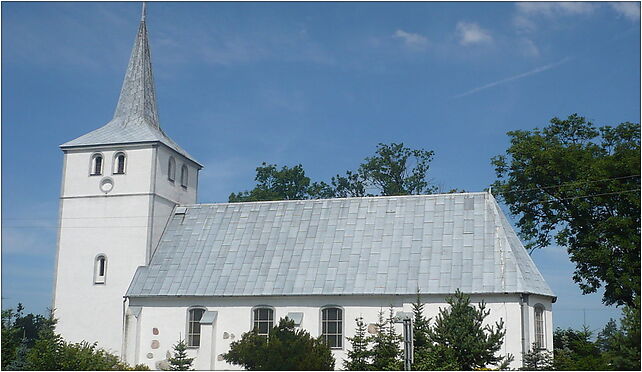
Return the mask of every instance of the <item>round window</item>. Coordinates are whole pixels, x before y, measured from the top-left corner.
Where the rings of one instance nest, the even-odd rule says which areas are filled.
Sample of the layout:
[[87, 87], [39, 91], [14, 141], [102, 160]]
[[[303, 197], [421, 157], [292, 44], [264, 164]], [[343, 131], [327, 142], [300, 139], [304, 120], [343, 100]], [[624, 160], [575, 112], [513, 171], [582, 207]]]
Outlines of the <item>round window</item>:
[[101, 180], [100, 185], [100, 190], [105, 193], [109, 193], [113, 188], [113, 180], [110, 178], [105, 178]]

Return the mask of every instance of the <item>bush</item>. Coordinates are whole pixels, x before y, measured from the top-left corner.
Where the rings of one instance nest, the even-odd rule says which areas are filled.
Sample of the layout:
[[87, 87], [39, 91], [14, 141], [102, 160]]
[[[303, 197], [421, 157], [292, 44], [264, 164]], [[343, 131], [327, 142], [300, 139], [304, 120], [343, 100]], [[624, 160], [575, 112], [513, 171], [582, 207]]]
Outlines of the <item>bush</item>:
[[257, 329], [243, 334], [240, 340], [231, 343], [229, 352], [223, 355], [224, 360], [232, 364], [239, 365], [248, 370], [334, 370], [335, 361], [328, 345], [320, 338], [314, 338], [306, 331], [300, 329], [295, 331], [294, 322], [286, 318], [280, 320], [278, 325], [270, 329], [268, 337], [257, 334]]

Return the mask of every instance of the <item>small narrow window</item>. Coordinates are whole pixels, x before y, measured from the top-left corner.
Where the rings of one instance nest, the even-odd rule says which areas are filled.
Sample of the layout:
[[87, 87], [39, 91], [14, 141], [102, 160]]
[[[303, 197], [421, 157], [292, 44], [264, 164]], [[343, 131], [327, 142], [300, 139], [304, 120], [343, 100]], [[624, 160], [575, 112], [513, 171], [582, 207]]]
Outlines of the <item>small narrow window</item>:
[[117, 153], [115, 157], [114, 172], [113, 174], [124, 174], [125, 172], [125, 167], [126, 157], [124, 153], [120, 152], [121, 153]]
[[94, 154], [91, 159], [91, 164], [90, 175], [102, 175], [103, 162], [103, 158], [101, 154]]
[[535, 313], [535, 347], [538, 349], [543, 349], [547, 346], [545, 344], [544, 321], [544, 308], [540, 303], [534, 307]]
[[172, 182], [176, 181], [175, 180], [176, 167], [176, 163], [174, 157], [170, 157], [168, 163], [168, 180]]
[[322, 309], [322, 337], [329, 346], [334, 349], [338, 349], [343, 347], [342, 341], [343, 337], [342, 333], [343, 329], [342, 324], [342, 309], [337, 307], [330, 307]]
[[274, 312], [273, 308], [263, 307], [253, 309], [253, 329], [256, 329], [259, 335], [268, 336], [271, 329], [274, 325]]
[[95, 261], [94, 276], [94, 283], [97, 284], [105, 284], [106, 274], [106, 269], [107, 261], [105, 256], [104, 255], [101, 255], [97, 256]]
[[188, 347], [200, 347], [200, 340], [201, 330], [200, 321], [202, 317], [206, 310], [202, 308], [193, 308], [188, 310], [188, 321], [187, 344]]
[[181, 186], [185, 188], [187, 187], [188, 183], [188, 170], [187, 166], [183, 165], [181, 171]]

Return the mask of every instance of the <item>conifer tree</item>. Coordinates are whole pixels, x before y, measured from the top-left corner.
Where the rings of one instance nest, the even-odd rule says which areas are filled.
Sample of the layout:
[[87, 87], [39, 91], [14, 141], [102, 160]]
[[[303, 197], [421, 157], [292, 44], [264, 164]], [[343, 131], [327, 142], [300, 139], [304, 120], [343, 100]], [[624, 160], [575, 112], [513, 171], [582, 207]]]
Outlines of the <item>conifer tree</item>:
[[371, 354], [368, 347], [371, 337], [366, 335], [366, 327], [361, 316], [355, 319], [357, 325], [354, 338], [348, 337], [351, 347], [347, 354], [348, 359], [344, 361], [344, 369], [349, 370], [363, 371], [370, 369], [370, 362]]
[[372, 354], [372, 370], [400, 370], [403, 368], [402, 353], [400, 346], [402, 338], [396, 331], [394, 327], [393, 316], [394, 309], [391, 306], [389, 316], [386, 320], [382, 309], [379, 313], [379, 319], [377, 324], [378, 332], [373, 338], [373, 346], [371, 350]]
[[188, 358], [186, 351], [187, 347], [183, 339], [180, 339], [178, 343], [173, 347], [174, 353], [173, 357], [168, 359], [170, 366], [170, 370], [175, 371], [186, 371], [191, 370], [193, 358]]
[[469, 296], [457, 290], [455, 294], [445, 298], [450, 307], [440, 309], [434, 325], [429, 329], [428, 334], [433, 361], [440, 364], [431, 369], [471, 370], [488, 367], [494, 365], [501, 369], [506, 368], [513, 359], [513, 355], [501, 356], [496, 355], [502, 346], [505, 333], [503, 319], [495, 323], [494, 327], [490, 325], [483, 326], [484, 320], [490, 313], [483, 301], [476, 307], [471, 305]]
[[27, 366], [27, 354], [29, 350], [28, 341], [26, 337], [23, 337], [20, 344], [16, 349], [15, 354], [15, 358], [9, 364], [6, 369], [9, 370], [25, 370]]
[[430, 318], [426, 318], [423, 313], [424, 309], [424, 305], [421, 301], [420, 290], [421, 289], [417, 288], [417, 295], [416, 302], [412, 304], [414, 317], [413, 322], [413, 339], [414, 355], [412, 369], [415, 370], [429, 370], [434, 369], [431, 361], [430, 348], [430, 344], [428, 338], [428, 334]]
[[548, 349], [538, 348], [535, 343], [530, 350], [522, 355], [523, 366], [520, 370], [530, 370], [534, 371], [547, 370], [553, 370], [553, 353], [547, 350]]

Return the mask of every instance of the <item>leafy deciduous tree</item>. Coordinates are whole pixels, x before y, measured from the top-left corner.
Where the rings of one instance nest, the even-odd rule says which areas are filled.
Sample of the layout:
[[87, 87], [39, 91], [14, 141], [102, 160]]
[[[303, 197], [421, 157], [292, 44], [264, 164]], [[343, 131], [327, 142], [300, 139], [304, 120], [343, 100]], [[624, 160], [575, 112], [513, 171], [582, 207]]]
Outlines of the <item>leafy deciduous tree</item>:
[[295, 330], [294, 322], [286, 318], [280, 320], [278, 325], [271, 329], [267, 338], [258, 334], [256, 330], [243, 334], [240, 340], [231, 343], [229, 352], [222, 356], [228, 363], [239, 365], [248, 370], [334, 370], [335, 361], [329, 347], [321, 338], [312, 338], [308, 332], [301, 329]]
[[436, 188], [429, 186], [426, 176], [429, 169], [429, 164], [435, 152], [421, 149], [411, 149], [404, 146], [403, 143], [398, 143], [385, 144], [381, 143], [377, 146], [376, 155], [371, 157], [367, 157], [364, 162], [359, 168], [359, 173], [368, 184], [375, 187], [379, 190], [381, 195], [399, 195], [433, 193]]
[[604, 285], [603, 303], [634, 306], [634, 298], [640, 294], [640, 125], [627, 122], [614, 127], [608, 126], [598, 128], [576, 113], [564, 120], [553, 118], [547, 127], [530, 131], [521, 130], [508, 132], [512, 142], [505, 155], [496, 156], [492, 160], [498, 179], [493, 185], [493, 190], [509, 205], [511, 213], [520, 217], [517, 223], [521, 237], [527, 241], [530, 249], [549, 246], [553, 237], [556, 243], [567, 248], [571, 260], [577, 266], [573, 277], [585, 294], [594, 292]]
[[337, 175], [332, 177], [330, 185], [325, 182], [312, 182], [300, 164], [290, 168], [285, 166], [278, 170], [277, 165], [264, 163], [256, 169], [255, 179], [257, 183], [252, 190], [234, 193], [229, 196], [229, 202], [265, 201], [270, 200], [299, 200], [304, 199], [356, 197], [371, 196], [367, 189], [377, 190], [380, 195], [399, 195], [431, 193], [437, 189], [429, 184], [427, 178], [427, 172], [434, 153], [430, 151], [405, 147], [403, 143], [396, 143], [386, 144], [380, 143], [377, 147], [375, 156], [366, 158], [356, 171], [348, 171], [343, 175]]

